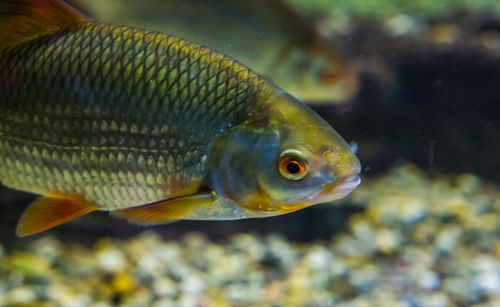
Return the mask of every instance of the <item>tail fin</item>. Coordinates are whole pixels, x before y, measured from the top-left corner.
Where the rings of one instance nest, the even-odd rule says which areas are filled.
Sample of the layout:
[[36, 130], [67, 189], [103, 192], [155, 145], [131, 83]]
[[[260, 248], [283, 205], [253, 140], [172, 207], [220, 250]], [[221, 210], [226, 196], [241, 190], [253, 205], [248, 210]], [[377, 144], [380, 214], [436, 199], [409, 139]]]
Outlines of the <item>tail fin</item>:
[[47, 34], [75, 23], [83, 21], [88, 18], [67, 4], [59, 0], [0, 0], [0, 48], [10, 45], [14, 45], [41, 35]]

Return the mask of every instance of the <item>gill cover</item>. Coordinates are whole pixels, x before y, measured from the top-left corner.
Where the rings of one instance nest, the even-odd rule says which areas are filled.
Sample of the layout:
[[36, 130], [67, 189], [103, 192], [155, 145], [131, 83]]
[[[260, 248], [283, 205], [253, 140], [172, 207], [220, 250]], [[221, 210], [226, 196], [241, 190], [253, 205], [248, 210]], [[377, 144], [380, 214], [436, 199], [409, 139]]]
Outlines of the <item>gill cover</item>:
[[211, 163], [210, 184], [217, 195], [224, 197], [247, 209], [265, 211], [264, 203], [267, 203], [268, 198], [259, 183], [260, 170], [273, 167], [274, 157], [278, 149], [279, 134], [275, 132], [266, 132], [262, 131], [258, 133], [249, 128], [238, 126], [231, 129], [218, 139], [211, 156]]

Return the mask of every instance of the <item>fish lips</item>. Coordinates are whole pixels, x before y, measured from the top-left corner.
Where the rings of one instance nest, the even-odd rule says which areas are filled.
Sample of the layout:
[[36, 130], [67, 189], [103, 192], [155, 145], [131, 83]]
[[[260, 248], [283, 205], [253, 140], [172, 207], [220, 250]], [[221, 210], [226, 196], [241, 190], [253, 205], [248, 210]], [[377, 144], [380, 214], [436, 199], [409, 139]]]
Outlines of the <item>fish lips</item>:
[[326, 184], [322, 190], [317, 194], [310, 199], [317, 203], [324, 203], [332, 201], [344, 197], [350, 193], [361, 183], [361, 179], [357, 174], [352, 176], [344, 177], [332, 183]]

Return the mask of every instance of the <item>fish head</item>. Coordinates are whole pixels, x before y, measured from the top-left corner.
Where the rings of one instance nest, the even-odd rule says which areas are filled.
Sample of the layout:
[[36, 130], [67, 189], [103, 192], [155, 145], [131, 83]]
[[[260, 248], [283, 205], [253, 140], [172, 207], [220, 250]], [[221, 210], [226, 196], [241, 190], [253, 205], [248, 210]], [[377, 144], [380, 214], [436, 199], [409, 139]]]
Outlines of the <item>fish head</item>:
[[355, 71], [341, 57], [337, 55], [335, 49], [322, 46], [314, 47], [308, 48], [292, 48], [282, 57], [276, 65], [271, 65], [271, 70], [267, 75], [280, 86], [284, 88], [292, 95], [306, 101], [316, 103], [345, 103], [352, 99], [358, 91], [359, 85], [358, 77]]
[[316, 204], [327, 202], [343, 197], [351, 192], [359, 183], [360, 164], [352, 148], [330, 125], [305, 105], [287, 94], [278, 91], [267, 99], [265, 106], [249, 122], [227, 129], [216, 142], [210, 160], [210, 183], [216, 194], [247, 210], [254, 216], [265, 216], [283, 214]]

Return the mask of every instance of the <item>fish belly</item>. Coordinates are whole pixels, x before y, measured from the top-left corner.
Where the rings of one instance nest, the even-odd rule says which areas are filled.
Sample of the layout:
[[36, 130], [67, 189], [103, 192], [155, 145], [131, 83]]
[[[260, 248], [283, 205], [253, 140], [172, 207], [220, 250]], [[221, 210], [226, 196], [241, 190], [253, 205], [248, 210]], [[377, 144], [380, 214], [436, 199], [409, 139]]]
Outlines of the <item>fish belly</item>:
[[207, 172], [207, 155], [214, 139], [218, 133], [242, 120], [256, 101], [259, 78], [234, 61], [188, 42], [156, 33], [106, 25], [87, 23], [10, 47], [0, 52], [0, 181], [8, 187], [38, 194], [78, 194], [105, 210], [130, 207], [178, 196], [197, 193]]
[[[37, 194], [48, 195], [66, 194], [73, 195], [82, 195], [89, 201], [93, 202], [101, 209], [109, 210], [133, 206], [167, 198], [176, 192], [175, 186], [181, 186], [186, 179], [180, 174], [167, 175], [145, 169], [141, 171], [134, 171], [130, 170], [132, 159], [136, 164], [140, 159], [144, 159], [149, 155], [122, 151], [109, 150], [104, 148], [91, 150], [92, 152], [77, 147], [73, 148], [26, 139], [17, 141], [15, 137], [2, 134], [0, 142], [0, 180], [5, 186]], [[129, 158], [129, 163], [123, 166], [122, 170], [110, 167], [113, 163], [120, 164], [116, 159], [120, 156]], [[154, 159], [152, 155], [148, 156]]]

